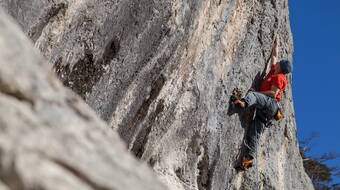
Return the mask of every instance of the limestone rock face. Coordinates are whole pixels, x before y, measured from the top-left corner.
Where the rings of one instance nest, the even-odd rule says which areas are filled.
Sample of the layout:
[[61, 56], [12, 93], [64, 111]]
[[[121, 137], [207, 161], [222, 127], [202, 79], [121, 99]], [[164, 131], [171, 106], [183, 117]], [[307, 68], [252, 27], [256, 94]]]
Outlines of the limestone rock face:
[[119, 137], [100, 120], [96, 115], [81, 99], [68, 89], [64, 88], [48, 65], [34, 49], [31, 43], [9, 17], [0, 8], [0, 132], [0, 189], [24, 190], [28, 189], [35, 190], [39, 189], [52, 190], [73, 190], [77, 189], [86, 190], [95, 189], [110, 190], [124, 190], [129, 189], [152, 190], [167, 189], [156, 178], [151, 169], [135, 160], [126, 150]]
[[[256, 189], [301, 190], [313, 190], [312, 183], [304, 171], [297, 141], [291, 86], [285, 90], [282, 100], [286, 118], [279, 122], [275, 122], [262, 135], [255, 166], [247, 172], [235, 172], [234, 165], [239, 156], [248, 121], [237, 115], [228, 116], [228, 100], [234, 88], [238, 88], [245, 93], [252, 85], [258, 83], [258, 76], [264, 68], [271, 52], [274, 34], [280, 37], [280, 58], [291, 58], [293, 49], [288, 13], [288, 0], [197, 0], [193, 1], [169, 0], [158, 1], [148, 0], [103, 0], [99, 1], [87, 0], [24, 0], [0, 0], [0, 5], [19, 22], [23, 29], [54, 68], [63, 82], [81, 96], [112, 128], [116, 129], [131, 151], [139, 158], [149, 163], [160, 177], [173, 189], [250, 190]], [[293, 77], [288, 76], [289, 84]]]

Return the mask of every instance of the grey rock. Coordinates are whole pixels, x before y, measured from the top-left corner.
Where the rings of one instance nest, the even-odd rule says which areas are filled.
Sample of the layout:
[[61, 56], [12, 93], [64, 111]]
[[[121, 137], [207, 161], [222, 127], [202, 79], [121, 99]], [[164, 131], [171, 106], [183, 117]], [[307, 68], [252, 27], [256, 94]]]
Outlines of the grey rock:
[[[191, 1], [171, 0], [155, 1], [151, 0], [99, 1], [84, 0], [80, 1], [62, 0], [36, 2], [32, 0], [25, 0], [25, 4], [18, 0], [0, 0], [0, 4], [21, 24], [22, 28], [53, 66], [64, 84], [79, 94], [94, 109], [97, 114], [116, 130], [128, 145], [129, 150], [139, 158], [149, 163], [162, 179], [174, 189], [213, 189], [244, 190], [248, 189], [313, 190], [312, 183], [304, 171], [296, 137], [296, 128], [291, 89], [291, 84], [285, 91], [282, 101], [286, 117], [266, 130], [262, 137], [255, 167], [246, 172], [236, 173], [234, 166], [242, 147], [242, 142], [248, 122], [236, 115], [228, 116], [228, 99], [235, 87], [244, 92], [258, 82], [258, 77], [268, 60], [273, 42], [274, 35], [278, 35], [281, 41], [280, 47], [281, 57], [291, 59], [293, 48], [288, 13], [288, 0], [277, 1], [273, 0], [232, 0], [228, 1], [214, 0], [201, 0]], [[290, 75], [289, 82], [293, 82]]]
[[125, 190], [130, 189], [151, 190], [167, 189], [146, 165], [141, 163], [128, 153], [119, 136], [111, 129], [76, 95], [71, 91], [63, 87], [50, 67], [33, 47], [33, 45], [21, 31], [19, 27], [0, 8], [0, 132], [0, 189], [22, 190], [27, 189], [35, 190], [40, 189], [73, 190], [77, 189], [86, 190], [95, 189], [110, 190]]

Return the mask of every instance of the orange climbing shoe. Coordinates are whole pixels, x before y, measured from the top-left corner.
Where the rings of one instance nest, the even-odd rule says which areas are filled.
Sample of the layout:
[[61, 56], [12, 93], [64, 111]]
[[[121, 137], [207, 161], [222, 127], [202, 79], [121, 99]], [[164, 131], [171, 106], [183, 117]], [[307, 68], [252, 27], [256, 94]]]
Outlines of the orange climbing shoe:
[[243, 159], [243, 160], [239, 165], [234, 168], [239, 171], [244, 171], [248, 169], [253, 166], [253, 158], [252, 158], [248, 156], [244, 158]]
[[253, 163], [253, 160], [251, 159], [247, 160], [246, 160], [241, 163], [243, 169], [245, 170], [251, 167], [252, 167]]
[[278, 120], [282, 119], [284, 117], [281, 109], [278, 109], [277, 113], [275, 115], [275, 119]]
[[237, 99], [232, 102], [241, 108], [245, 108], [246, 106], [245, 102], [242, 101], [238, 99]]

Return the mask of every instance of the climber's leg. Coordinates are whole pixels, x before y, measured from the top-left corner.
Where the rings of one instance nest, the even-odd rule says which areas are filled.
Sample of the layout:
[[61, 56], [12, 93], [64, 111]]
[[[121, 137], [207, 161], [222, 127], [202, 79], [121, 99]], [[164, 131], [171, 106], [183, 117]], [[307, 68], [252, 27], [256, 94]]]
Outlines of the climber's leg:
[[256, 157], [259, 140], [261, 135], [265, 128], [265, 125], [259, 118], [255, 117], [255, 118], [252, 122], [252, 123], [247, 132], [244, 144], [246, 145], [245, 157], [249, 157], [253, 159]]
[[267, 117], [271, 118], [277, 111], [278, 107], [277, 100], [271, 97], [270, 97], [258, 92], [249, 91], [243, 99], [242, 99], [245, 103], [247, 108], [250, 107], [254, 107], [257, 109], [262, 111]]
[[268, 103], [269, 102], [270, 102], [272, 98], [261, 93], [257, 92], [249, 91], [246, 95], [242, 100], [244, 100], [246, 103], [248, 108], [249, 107], [254, 106], [259, 109], [263, 109]]
[[233, 99], [232, 102], [234, 107], [236, 108], [236, 112], [241, 112], [250, 107], [254, 107], [259, 110], [260, 110], [264, 113], [270, 118], [275, 114], [278, 108], [277, 101], [277, 100], [271, 97], [265, 95], [261, 93], [252, 91], [249, 91], [244, 98], [240, 99], [242, 100], [237, 99]]
[[263, 132], [265, 128], [265, 124], [258, 118], [255, 118], [247, 131], [244, 143], [245, 147], [246, 148], [241, 161], [240, 164], [235, 167], [238, 170], [245, 170], [253, 166], [253, 162], [255, 157], [256, 159], [257, 152], [260, 136]]

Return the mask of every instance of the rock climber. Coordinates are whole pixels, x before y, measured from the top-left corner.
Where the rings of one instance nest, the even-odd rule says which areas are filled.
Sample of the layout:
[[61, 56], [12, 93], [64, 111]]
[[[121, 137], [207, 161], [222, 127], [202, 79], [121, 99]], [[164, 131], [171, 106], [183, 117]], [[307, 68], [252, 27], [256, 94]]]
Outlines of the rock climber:
[[244, 170], [247, 169], [253, 165], [253, 160], [256, 156], [256, 152], [258, 144], [259, 138], [265, 127], [268, 121], [274, 118], [278, 120], [282, 118], [282, 112], [279, 106], [281, 95], [287, 85], [287, 81], [285, 75], [292, 72], [292, 65], [290, 61], [286, 60], [282, 60], [278, 61], [279, 47], [279, 43], [276, 37], [274, 44], [270, 61], [265, 71], [265, 77], [261, 82], [259, 91], [256, 92], [254, 89], [249, 90], [245, 97], [241, 99], [236, 98], [232, 102], [237, 110], [244, 111], [251, 107], [255, 108], [255, 116], [251, 123], [251, 125], [247, 132], [244, 144], [245, 144], [246, 148], [245, 153], [243, 157], [239, 166], [237, 166]]

